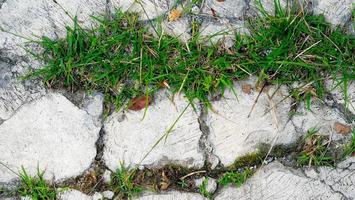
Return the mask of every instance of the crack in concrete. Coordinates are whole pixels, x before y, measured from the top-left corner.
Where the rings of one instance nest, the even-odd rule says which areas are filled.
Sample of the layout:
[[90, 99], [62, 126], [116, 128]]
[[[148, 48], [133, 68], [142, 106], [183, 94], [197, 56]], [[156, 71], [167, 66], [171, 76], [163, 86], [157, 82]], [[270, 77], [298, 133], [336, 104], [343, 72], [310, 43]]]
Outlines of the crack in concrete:
[[213, 153], [214, 150], [213, 145], [209, 139], [210, 133], [210, 129], [207, 123], [207, 117], [208, 111], [206, 107], [202, 105], [200, 105], [200, 115], [198, 119], [200, 130], [202, 134], [199, 141], [199, 146], [202, 150], [204, 155], [205, 161], [205, 165], [207, 169], [213, 169], [220, 163], [220, 159]]

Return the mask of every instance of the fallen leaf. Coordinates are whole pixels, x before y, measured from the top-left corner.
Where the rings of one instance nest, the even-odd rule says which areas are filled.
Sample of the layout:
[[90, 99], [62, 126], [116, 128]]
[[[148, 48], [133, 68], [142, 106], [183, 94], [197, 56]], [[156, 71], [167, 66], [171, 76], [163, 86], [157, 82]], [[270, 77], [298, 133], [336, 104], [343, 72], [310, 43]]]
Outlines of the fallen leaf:
[[140, 110], [144, 108], [151, 103], [151, 98], [146, 96], [142, 96], [140, 97], [131, 99], [128, 109], [136, 111]]
[[217, 2], [224, 2], [226, 0], [217, 0]]
[[247, 94], [250, 94], [252, 89], [252, 86], [249, 84], [243, 84], [242, 87], [242, 91]]
[[211, 7], [212, 16], [215, 17], [216, 17], [216, 11], [212, 8]]
[[170, 89], [170, 87], [167, 81], [164, 81], [159, 84], [161, 86], [159, 87], [166, 88]]
[[173, 11], [172, 9], [168, 17], [168, 21], [170, 22], [175, 21], [181, 17], [182, 15], [182, 11], [177, 9], [173, 9]]
[[164, 171], [163, 170], [162, 175], [161, 181], [159, 185], [160, 185], [160, 189], [163, 190], [169, 189], [168, 188], [170, 184], [170, 181], [168, 177], [166, 175]]
[[351, 131], [351, 127], [347, 125], [337, 122], [334, 123], [334, 128], [337, 133], [343, 135], [349, 134]]

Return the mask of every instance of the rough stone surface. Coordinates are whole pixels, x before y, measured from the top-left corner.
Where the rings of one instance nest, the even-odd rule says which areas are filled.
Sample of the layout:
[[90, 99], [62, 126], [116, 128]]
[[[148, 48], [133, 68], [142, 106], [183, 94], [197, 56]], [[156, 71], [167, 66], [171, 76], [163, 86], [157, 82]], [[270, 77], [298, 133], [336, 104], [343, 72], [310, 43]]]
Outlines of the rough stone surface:
[[185, 199], [194, 200], [208, 200], [199, 194], [191, 193], [185, 193], [176, 191], [172, 191], [170, 192], [158, 194], [144, 194], [140, 197], [133, 199], [136, 200], [187, 200]]
[[[226, 91], [222, 100], [213, 102], [212, 106], [215, 112], [209, 112], [207, 119], [207, 123], [210, 128], [210, 138], [215, 150], [214, 152], [219, 158], [222, 164], [227, 166], [233, 163], [237, 158], [258, 150], [257, 149], [258, 145], [262, 143], [273, 144], [290, 144], [296, 141], [299, 137], [294, 128], [290, 122], [288, 113], [290, 112], [291, 99], [287, 98], [288, 94], [286, 88], [282, 87], [278, 89], [274, 86], [270, 88], [265, 88], [261, 94], [250, 116], [248, 116], [260, 91], [256, 90], [255, 79], [249, 80], [236, 83], [234, 89], [237, 95], [237, 98], [230, 89]], [[242, 85], [246, 83], [252, 85], [253, 89], [250, 94], [242, 93]]]
[[[332, 97], [336, 103], [341, 104], [345, 107], [354, 115], [355, 115], [355, 81], [351, 81], [347, 83], [347, 86], [345, 90], [344, 85], [344, 83], [338, 82], [331, 80], [327, 80], [326, 82], [326, 86], [329, 92], [331, 93]], [[343, 95], [346, 94], [347, 96]]]
[[[208, 177], [207, 178], [206, 191], [212, 194], [216, 191], [217, 187], [217, 183], [215, 179]], [[195, 180], [195, 185], [198, 187], [200, 187], [206, 179], [206, 177], [203, 177]]]
[[45, 90], [42, 85], [42, 84], [37, 81], [32, 80], [22, 81], [20, 80], [20, 76], [24, 75], [24, 70], [23, 65], [26, 63], [22, 62], [17, 63], [6, 57], [1, 57], [0, 53], [0, 119], [5, 120], [11, 117], [15, 111], [19, 108], [26, 102], [28, 102], [38, 98], [45, 94]]
[[242, 18], [247, 7], [247, 4], [245, 0], [227, 0], [223, 1], [211, 0], [206, 0], [201, 13], [206, 14], [212, 16], [224, 17], [229, 18]]
[[[95, 126], [91, 116], [84, 111], [75, 106], [64, 97], [58, 94], [54, 93], [45, 96], [36, 101], [23, 106], [9, 119], [0, 126], [0, 160], [13, 170], [18, 172], [21, 166], [32, 174], [36, 172], [37, 167], [42, 170], [46, 170], [47, 178], [52, 178], [55, 180], [59, 180], [79, 175], [90, 165], [95, 156], [96, 152], [95, 142], [97, 140], [100, 127]], [[0, 183], [6, 183], [16, 178], [17, 176], [2, 166], [0, 166]]]
[[221, 41], [225, 46], [225, 47], [229, 48], [233, 46], [235, 42], [235, 33], [246, 34], [250, 33], [247, 30], [244, 25], [244, 21], [238, 20], [234, 20], [231, 22], [227, 19], [207, 19], [202, 22], [200, 29], [200, 34], [202, 42], [207, 45], [214, 45]]
[[355, 0], [313, 0], [311, 1], [313, 9], [312, 7], [314, 14], [322, 14], [325, 16], [326, 20], [333, 24], [334, 25], [343, 25], [347, 23], [351, 18], [354, 1]]
[[[74, 23], [66, 13], [67, 12], [73, 16], [78, 15], [78, 21], [85, 26], [91, 25], [90, 15], [101, 13], [105, 12], [106, 4], [106, 0], [80, 0], [76, 1], [66, 0], [56, 0], [57, 4], [53, 1], [43, 0], [30, 0], [26, 1], [16, 0], [7, 0], [2, 6], [0, 13], [0, 27], [17, 35], [28, 38], [33, 38], [44, 35], [55, 39], [58, 36], [63, 37], [65, 34], [65, 26]], [[24, 39], [5, 32], [0, 32], [0, 49], [14, 50], [18, 54], [25, 54], [24, 50], [20, 48], [26, 40]]]
[[102, 192], [102, 195], [104, 198], [111, 199], [114, 197], [114, 192], [110, 191], [106, 191]]
[[[149, 106], [143, 119], [144, 113], [144, 109], [138, 112], [130, 111], [123, 111], [113, 114], [104, 125], [104, 129], [106, 133], [104, 154], [103, 158], [107, 166], [112, 170], [116, 170], [122, 161], [129, 166], [141, 165], [154, 166], [170, 163], [180, 164], [189, 167], [202, 167], [204, 163], [204, 158], [198, 143], [201, 136], [201, 132], [199, 128], [198, 117], [198, 113], [194, 112], [192, 107], [189, 106], [165, 140], [164, 134], [172, 126], [179, 116], [188, 105], [188, 101], [181, 96], [177, 96], [171, 101], [165, 93], [165, 91], [160, 91], [155, 97], [155, 103]], [[141, 163], [141, 161], [159, 139], [163, 137], [161, 141], [149, 154]]]
[[[275, 7], [274, 0], [260, 0], [261, 6], [256, 0], [251, 0], [250, 3], [250, 8], [248, 9], [248, 13], [253, 15], [258, 14], [260, 15], [260, 5], [264, 10], [264, 11], [271, 15], [274, 15], [275, 13]], [[286, 9], [289, 4], [287, 3], [291, 1], [284, 0], [280, 0], [280, 4], [282, 8]]]
[[[302, 200], [315, 199], [346, 199], [346, 196], [335, 190], [326, 183], [318, 179], [309, 178], [300, 171], [295, 170], [285, 167], [279, 163], [275, 162], [266, 166], [261, 169], [241, 187], [237, 188], [234, 186], [223, 188], [221, 192], [216, 196], [215, 200], [239, 199], [241, 200], [246, 199], [250, 200], [281, 199], [298, 199]], [[342, 179], [341, 176], [337, 176], [341, 180], [346, 182], [351, 179], [349, 178]], [[351, 177], [352, 183], [354, 180], [354, 174], [350, 174], [346, 174]], [[353, 184], [350, 188], [354, 189]], [[352, 184], [349, 181], [347, 185]]]
[[184, 17], [174, 21], [170, 22], [166, 20], [162, 23], [162, 27], [165, 33], [171, 36], [178, 37], [181, 41], [186, 43], [191, 37], [191, 30], [190, 21], [188, 17]]
[[144, 0], [137, 2], [139, 1], [133, 0], [111, 0], [111, 4], [114, 9], [119, 8], [124, 11], [136, 12], [140, 13], [141, 19], [145, 19], [143, 20], [149, 19], [151, 20], [162, 15], [167, 13], [176, 3], [176, 1], [174, 0]]
[[312, 100], [310, 110], [308, 110], [306, 105], [303, 103], [298, 107], [297, 113], [292, 119], [292, 121], [295, 126], [297, 131], [301, 133], [305, 133], [311, 129], [318, 129], [320, 134], [329, 135], [334, 140], [338, 140], [343, 138], [344, 136], [340, 134], [337, 134], [335, 130], [334, 131], [334, 126], [337, 122], [345, 125], [349, 125], [346, 120], [338, 109], [334, 108], [331, 108], [324, 104], [316, 100]]
[[341, 194], [347, 198], [350, 199], [355, 197], [355, 173], [354, 169], [350, 169], [346, 168], [347, 169], [335, 168], [337, 169], [326, 167], [321, 167], [317, 169], [317, 171], [313, 169], [305, 170], [305, 174], [309, 177], [315, 180], [318, 180], [331, 187], [332, 190]]
[[77, 190], [71, 189], [69, 190], [68, 190], [59, 195], [59, 200], [93, 200], [93, 198]]

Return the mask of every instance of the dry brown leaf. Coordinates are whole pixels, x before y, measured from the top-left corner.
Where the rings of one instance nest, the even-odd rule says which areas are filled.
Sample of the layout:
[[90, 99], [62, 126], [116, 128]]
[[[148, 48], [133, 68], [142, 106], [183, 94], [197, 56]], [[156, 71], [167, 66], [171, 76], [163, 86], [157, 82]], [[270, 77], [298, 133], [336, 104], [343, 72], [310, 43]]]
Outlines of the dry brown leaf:
[[151, 98], [148, 96], [142, 96], [140, 97], [131, 99], [128, 109], [136, 111], [140, 110], [144, 108], [150, 104], [151, 102]]
[[351, 131], [351, 127], [347, 125], [341, 124], [343, 123], [335, 122], [334, 125], [334, 130], [339, 134], [345, 135], [350, 133]]
[[252, 86], [249, 84], [243, 84], [242, 87], [242, 91], [247, 94], [250, 94], [252, 89]]
[[177, 9], [173, 9], [173, 11], [172, 9], [168, 17], [168, 21], [170, 22], [175, 21], [181, 17], [182, 15], [182, 11]]

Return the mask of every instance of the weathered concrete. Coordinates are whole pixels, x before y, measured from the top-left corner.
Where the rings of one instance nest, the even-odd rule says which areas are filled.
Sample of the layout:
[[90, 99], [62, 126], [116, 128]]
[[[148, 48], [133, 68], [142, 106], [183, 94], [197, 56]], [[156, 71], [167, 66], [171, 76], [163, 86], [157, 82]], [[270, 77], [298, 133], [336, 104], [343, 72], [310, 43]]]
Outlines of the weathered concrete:
[[201, 177], [203, 178], [196, 179], [195, 182], [196, 187], [199, 187], [204, 184], [204, 182], [207, 178], [207, 181], [205, 187], [206, 191], [210, 193], [211, 194], [212, 194], [216, 191], [217, 187], [217, 183], [215, 179], [209, 177], [205, 178], [207, 177]]
[[77, 190], [71, 189], [69, 190], [68, 190], [64, 192], [59, 195], [59, 200], [93, 200], [93, 198], [92, 197], [85, 194]]
[[0, 55], [0, 119], [5, 120], [11, 117], [15, 112], [18, 109], [26, 102], [28, 102], [38, 98], [45, 94], [45, 90], [42, 84], [35, 80], [30, 80], [22, 81], [21, 76], [25, 75], [23, 65], [27, 65], [24, 62], [16, 63], [7, 58], [3, 58], [2, 59]]
[[245, 0], [226, 0], [222, 1], [212, 0], [206, 0], [204, 5], [202, 11], [203, 14], [215, 17], [218, 16], [218, 17], [235, 18], [242, 18], [248, 6]]
[[[155, 95], [155, 103], [148, 107], [144, 118], [144, 109], [138, 112], [130, 111], [123, 111], [113, 114], [104, 125], [104, 129], [106, 133], [104, 154], [103, 158], [106, 164], [111, 170], [115, 170], [120, 166], [120, 162], [124, 162], [128, 166], [134, 167], [136, 165], [156, 166], [171, 163], [179, 164], [189, 167], [202, 167], [204, 163], [203, 155], [198, 143], [201, 136], [201, 132], [199, 128], [198, 119], [198, 113], [194, 112], [192, 106], [188, 106], [188, 101], [181, 96], [177, 96], [172, 100], [164, 93], [167, 91], [161, 91]], [[168, 131], [187, 106], [188, 108], [177, 122], [165, 140], [164, 134]], [[161, 137], [162, 139], [158, 145], [154, 148], [153, 147]], [[142, 160], [146, 154], [148, 156]], [[153, 149], [149, 154], [152, 147]]]
[[[300, 136], [295, 130], [290, 122], [288, 114], [290, 110], [291, 101], [286, 88], [282, 86], [278, 89], [274, 86], [264, 89], [260, 95], [256, 104], [255, 102], [258, 96], [259, 92], [255, 83], [255, 78], [247, 81], [243, 81], [236, 83], [234, 89], [237, 96], [230, 90], [225, 91], [224, 98], [219, 101], [212, 102], [214, 112], [210, 111], [207, 122], [210, 128], [210, 137], [215, 150], [214, 152], [219, 158], [222, 164], [227, 166], [233, 163], [235, 159], [258, 150], [258, 145], [262, 143], [273, 144], [290, 144], [296, 141]], [[245, 93], [242, 88], [244, 84], [250, 85], [252, 89], [249, 94]], [[250, 118], [248, 116], [251, 111]], [[253, 110], [254, 103], [255, 106]]]
[[65, 26], [73, 24], [73, 20], [65, 12], [69, 13], [72, 17], [76, 15], [78, 16], [78, 21], [85, 26], [89, 26], [93, 20], [90, 19], [90, 15], [101, 13], [105, 12], [106, 4], [106, 0], [80, 0], [76, 1], [66, 0], [58, 0], [54, 1], [44, 0], [30, 0], [26, 1], [16, 0], [7, 0], [2, 6], [0, 13], [0, 27], [5, 30], [18, 35], [18, 36], [4, 32], [0, 32], [0, 49], [5, 49], [16, 53], [17, 54], [26, 54], [26, 52], [21, 48], [26, 40], [25, 38], [37, 38], [43, 36], [47, 36], [51, 38], [61, 37], [65, 36]]
[[140, 197], [133, 199], [136, 200], [187, 200], [185, 199], [194, 200], [208, 200], [202, 196], [198, 194], [192, 193], [187, 193], [175, 191], [165, 193], [157, 194], [149, 193], [151, 194], [144, 194]]
[[[31, 174], [36, 173], [37, 167], [41, 170], [46, 170], [45, 177], [56, 180], [61, 180], [78, 175], [88, 168], [96, 154], [96, 150], [95, 143], [98, 137], [100, 127], [95, 126], [92, 117], [75, 106], [64, 97], [56, 93], [52, 93], [45, 96], [36, 101], [23, 106], [9, 119], [0, 126], [0, 160], [10, 168], [18, 173], [22, 165]], [[3, 166], [0, 166], [0, 183], [5, 183], [17, 178], [17, 176]]]
[[[238, 188], [234, 186], [223, 188], [221, 192], [216, 196], [216, 200], [238, 199], [242, 200], [246, 199], [250, 200], [283, 199], [297, 199], [301, 200], [316, 199], [344, 199], [347, 197], [339, 192], [334, 190], [331, 186], [321, 180], [308, 177], [299, 170], [295, 170], [288, 168], [277, 162], [274, 162], [262, 168], [242, 186]], [[347, 175], [352, 177], [343, 179], [341, 175], [337, 176], [337, 180], [341, 180], [340, 185], [349, 180], [354, 181], [354, 173], [347, 173]], [[350, 185], [351, 181], [346, 184]], [[352, 189], [355, 189], [352, 184]]]
[[323, 14], [328, 22], [329, 22], [336, 26], [339, 25], [343, 25], [349, 21], [351, 17], [354, 1], [352, 0], [313, 0], [311, 1], [312, 5], [312, 9], [314, 14]]
[[336, 168], [336, 169], [328, 167], [321, 167], [316, 170], [314, 169], [307, 169], [305, 170], [305, 174], [310, 178], [315, 179], [313, 180], [318, 180], [329, 186], [333, 191], [341, 194], [346, 197], [346, 198], [351, 199], [355, 196], [355, 171], [354, 169], [344, 168], [346, 169]]
[[339, 82], [331, 80], [328, 80], [324, 83], [326, 83], [326, 87], [330, 93], [331, 93], [332, 97], [336, 103], [341, 104], [349, 111], [354, 115], [355, 115], [355, 81], [350, 81], [346, 83], [346, 89], [345, 87], [345, 83], [343, 82]]
[[328, 135], [334, 140], [338, 140], [343, 138], [344, 136], [335, 132], [334, 127], [336, 122], [347, 125], [348, 124], [341, 113], [338, 109], [329, 107], [323, 103], [318, 100], [312, 99], [310, 109], [309, 111], [305, 103], [301, 103], [297, 110], [296, 114], [293, 116], [292, 121], [295, 126], [297, 131], [301, 133], [307, 133], [308, 130], [313, 129], [318, 129], [319, 134]]
[[174, 0], [144, 0], [140, 1], [130, 0], [111, 0], [111, 2], [113, 9], [114, 10], [118, 8], [124, 11], [135, 12], [141, 13], [140, 14], [141, 19], [145, 20], [149, 19], [150, 20], [155, 19], [155, 18], [167, 13], [176, 3], [176, 1]]

